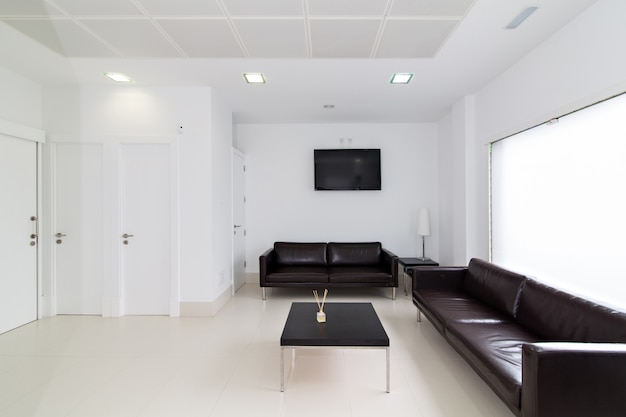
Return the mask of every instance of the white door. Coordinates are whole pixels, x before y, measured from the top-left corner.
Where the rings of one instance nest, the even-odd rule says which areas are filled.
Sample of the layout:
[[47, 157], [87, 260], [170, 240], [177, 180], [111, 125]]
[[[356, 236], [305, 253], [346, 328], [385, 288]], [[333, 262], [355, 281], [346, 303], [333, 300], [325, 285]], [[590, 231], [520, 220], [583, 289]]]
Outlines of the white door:
[[233, 264], [232, 268], [233, 274], [233, 293], [239, 289], [245, 282], [245, 186], [245, 163], [243, 155], [233, 149]]
[[55, 145], [54, 193], [53, 250], [55, 262], [56, 299], [58, 314], [77, 314], [102, 315], [103, 279], [103, 215], [102, 211], [103, 175], [102, 144], [59, 143]]
[[123, 314], [132, 315], [170, 315], [170, 245], [171, 241], [170, 214], [170, 183], [170, 148], [168, 144], [120, 144], [120, 161], [120, 231], [118, 236], [120, 252], [120, 265], [122, 285], [122, 304]]
[[37, 208], [37, 142], [0, 135], [0, 303], [0, 334], [37, 319], [37, 237], [38, 231]]

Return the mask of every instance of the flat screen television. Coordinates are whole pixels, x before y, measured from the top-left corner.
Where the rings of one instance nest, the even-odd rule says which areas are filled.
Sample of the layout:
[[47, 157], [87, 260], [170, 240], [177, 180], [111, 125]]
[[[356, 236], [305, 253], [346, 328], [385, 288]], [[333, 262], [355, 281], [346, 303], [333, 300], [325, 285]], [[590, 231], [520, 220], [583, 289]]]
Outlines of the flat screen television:
[[314, 168], [315, 190], [381, 190], [381, 170], [380, 149], [316, 149], [314, 152]]

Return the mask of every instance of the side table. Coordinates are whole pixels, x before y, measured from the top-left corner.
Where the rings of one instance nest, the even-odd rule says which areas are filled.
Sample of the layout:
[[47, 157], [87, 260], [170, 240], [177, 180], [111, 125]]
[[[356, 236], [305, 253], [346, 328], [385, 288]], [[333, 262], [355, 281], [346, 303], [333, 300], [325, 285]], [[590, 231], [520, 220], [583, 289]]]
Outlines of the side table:
[[404, 284], [404, 292], [406, 296], [408, 293], [407, 288], [407, 284], [408, 276], [405, 270], [409, 267], [420, 266], [439, 266], [439, 263], [429, 258], [405, 257], [400, 257], [398, 262], [402, 268]]

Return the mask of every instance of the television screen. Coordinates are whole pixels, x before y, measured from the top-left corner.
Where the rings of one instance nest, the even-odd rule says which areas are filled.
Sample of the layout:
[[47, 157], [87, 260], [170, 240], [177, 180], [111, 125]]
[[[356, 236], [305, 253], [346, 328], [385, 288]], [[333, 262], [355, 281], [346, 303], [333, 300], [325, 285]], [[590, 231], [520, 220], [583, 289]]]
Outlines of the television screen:
[[315, 190], [381, 190], [381, 172], [380, 149], [318, 149], [314, 151], [314, 166]]

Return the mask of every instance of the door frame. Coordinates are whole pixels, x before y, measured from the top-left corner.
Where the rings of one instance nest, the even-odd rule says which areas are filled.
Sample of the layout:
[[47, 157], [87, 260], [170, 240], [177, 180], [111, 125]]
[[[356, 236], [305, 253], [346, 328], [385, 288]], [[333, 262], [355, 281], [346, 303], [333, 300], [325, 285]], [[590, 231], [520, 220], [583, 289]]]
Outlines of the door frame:
[[[112, 226], [104, 233], [105, 247], [108, 243], [110, 250], [110, 285], [107, 298], [104, 303], [103, 316], [119, 317], [124, 315], [122, 297], [123, 288], [122, 255], [122, 246], [119, 236], [124, 232], [121, 228], [122, 206], [120, 195], [122, 176], [122, 166], [120, 162], [122, 154], [122, 145], [144, 145], [151, 144], [168, 145], [170, 157], [170, 282], [169, 317], [180, 317], [180, 219], [179, 152], [180, 142], [177, 136], [125, 136], [108, 136], [103, 142], [109, 150], [105, 149], [105, 161], [103, 167], [103, 175], [114, 180], [115, 185], [105, 180], [104, 195], [105, 200], [104, 219], [105, 224], [108, 218]], [[107, 263], [106, 248], [105, 250], [105, 264]], [[105, 268], [105, 278], [107, 272]]]
[[[235, 213], [235, 207], [237, 203], [235, 201], [235, 187], [237, 186], [235, 183], [235, 175], [234, 171], [235, 167], [234, 159], [239, 157], [242, 161], [244, 166], [244, 196], [245, 194], [245, 154], [233, 147], [231, 155], [232, 161], [231, 165], [233, 170], [231, 178], [232, 186], [231, 194], [233, 198], [232, 205], [231, 223], [234, 227]], [[233, 297], [238, 288], [235, 288], [235, 274], [236, 270], [235, 265], [235, 239], [233, 234], [231, 245], [232, 249], [231, 270], [231, 287]], [[246, 256], [245, 249], [245, 202], [239, 202], [239, 204], [244, 204], [244, 220], [243, 224], [244, 254], [244, 261]], [[244, 268], [244, 275], [243, 280], [245, 285], [245, 265]]]
[[56, 284], [57, 280], [56, 271], [56, 262], [55, 249], [51, 242], [56, 229], [56, 178], [56, 143], [80, 143], [79, 139], [73, 136], [52, 134], [49, 138], [48, 142], [44, 149], [43, 159], [45, 159], [46, 173], [44, 187], [47, 191], [45, 195], [45, 209], [44, 218], [46, 227], [43, 230], [43, 241], [47, 243], [44, 248], [44, 262], [46, 274], [44, 280], [44, 286], [47, 294], [44, 298], [44, 314], [47, 316], [53, 316], [57, 315]]
[[[180, 139], [175, 136], [134, 136], [126, 135], [114, 136], [80, 137], [73, 135], [55, 135], [50, 138], [51, 145], [45, 155], [47, 168], [46, 188], [50, 191], [46, 194], [46, 205], [48, 209], [46, 215], [45, 242], [53, 242], [54, 197], [56, 193], [55, 183], [53, 179], [54, 169], [54, 143], [96, 143], [102, 145], [102, 171], [103, 179], [102, 190], [103, 198], [102, 217], [103, 231], [102, 236], [103, 262], [102, 317], [119, 317], [123, 315], [122, 292], [123, 284], [122, 280], [120, 244], [121, 213], [122, 207], [119, 192], [121, 185], [121, 167], [120, 160], [122, 144], [168, 144], [170, 152], [170, 281], [169, 317], [176, 317], [180, 316], [180, 212], [179, 157]], [[50, 245], [46, 245], [45, 263], [48, 273], [45, 279], [46, 296], [45, 315], [56, 315], [56, 282], [53, 252]]]
[[[59, 229], [57, 222], [57, 189], [58, 185], [57, 172], [58, 162], [57, 164], [58, 148], [59, 144], [100, 146], [103, 150], [103, 143], [94, 141], [82, 141], [78, 138], [74, 136], [62, 135], [50, 135], [50, 140], [47, 147], [48, 151], [44, 155], [48, 169], [45, 189], [50, 190], [47, 200], [47, 209], [46, 223], [49, 227], [46, 228], [46, 239], [47, 245], [45, 249], [45, 260], [49, 277], [47, 285], [50, 287], [50, 295], [47, 301], [47, 315], [54, 316], [58, 314], [58, 295], [57, 286], [58, 280], [57, 271], [57, 253], [58, 247], [55, 242], [56, 240], [55, 234]], [[100, 310], [102, 311], [104, 304], [104, 291], [106, 278], [103, 273], [102, 280]], [[101, 235], [102, 237], [105, 229], [104, 222], [101, 223]], [[104, 177], [100, 186], [100, 191], [102, 192]], [[101, 155], [102, 161], [104, 158], [104, 152], [102, 149]], [[104, 203], [100, 208], [104, 214]], [[100, 244], [104, 245], [104, 238]], [[102, 256], [101, 260], [104, 264], [104, 259]]]

